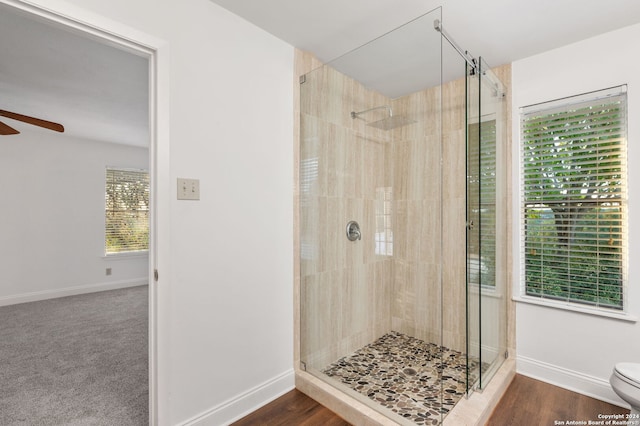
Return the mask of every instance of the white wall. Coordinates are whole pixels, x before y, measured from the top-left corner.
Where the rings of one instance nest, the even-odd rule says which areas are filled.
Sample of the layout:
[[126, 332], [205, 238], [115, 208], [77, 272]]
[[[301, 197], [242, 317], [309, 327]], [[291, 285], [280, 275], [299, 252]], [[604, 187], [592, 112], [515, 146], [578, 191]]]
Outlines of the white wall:
[[[35, 128], [17, 135], [2, 137], [0, 147], [0, 192], [0, 233], [2, 240], [0, 251], [2, 269], [0, 283], [0, 305], [4, 305], [147, 283], [147, 255], [134, 258], [104, 259], [105, 166], [148, 168], [148, 149], [76, 139], [56, 133]], [[107, 267], [112, 268], [112, 275], [106, 276]]]
[[[169, 74], [159, 79], [164, 92], [169, 84], [169, 97], [162, 96], [160, 110], [169, 110], [170, 121], [158, 124], [170, 127], [170, 142], [162, 141], [161, 154], [170, 151], [170, 158], [158, 162], [158, 176], [170, 176], [171, 187], [159, 197], [172, 197], [169, 203], [160, 206], [159, 270], [160, 280], [157, 285], [159, 338], [158, 361], [160, 425], [192, 424], [221, 425], [293, 387], [293, 153], [292, 144], [293, 124], [293, 48], [207, 0], [178, 1], [130, 0], [70, 0], [35, 0], [36, 4], [112, 29], [125, 28], [164, 41], [161, 66], [168, 60]], [[181, 177], [200, 179], [201, 201], [176, 201], [175, 179]]]
[[[629, 230], [629, 288], [627, 300], [630, 316], [640, 317], [640, 264], [636, 261], [640, 252], [640, 168], [636, 167], [640, 160], [640, 94], [640, 58], [632, 53], [636, 42], [640, 37], [640, 25], [635, 25], [513, 63], [513, 141], [519, 141], [519, 107], [623, 84], [628, 84]], [[608, 380], [615, 363], [625, 361], [640, 362], [640, 323], [602, 317], [521, 303], [517, 304], [516, 325], [518, 371], [571, 389], [622, 405], [622, 401], [610, 389]], [[514, 271], [514, 286], [520, 283], [519, 257], [515, 252]], [[518, 237], [519, 218], [514, 216], [513, 234]], [[518, 188], [518, 167], [514, 167], [514, 188]], [[520, 214], [517, 195], [513, 210], [515, 215]], [[519, 164], [518, 149], [514, 149], [514, 165]], [[514, 247], [520, 247], [516, 240]]]

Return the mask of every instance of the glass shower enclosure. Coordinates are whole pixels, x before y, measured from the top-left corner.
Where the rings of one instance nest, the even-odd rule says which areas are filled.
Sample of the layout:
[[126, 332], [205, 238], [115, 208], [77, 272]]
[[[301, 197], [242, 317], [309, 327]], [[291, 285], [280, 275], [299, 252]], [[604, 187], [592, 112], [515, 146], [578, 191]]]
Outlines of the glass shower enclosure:
[[506, 349], [505, 254], [496, 242], [502, 217], [499, 161], [501, 134], [504, 130], [502, 100], [504, 89], [482, 60], [468, 62], [434, 28], [434, 22], [441, 22], [441, 9], [436, 9], [300, 77], [299, 245], [300, 297], [300, 368], [400, 424], [439, 424], [457, 402], [474, 390], [481, 390], [501, 363]]

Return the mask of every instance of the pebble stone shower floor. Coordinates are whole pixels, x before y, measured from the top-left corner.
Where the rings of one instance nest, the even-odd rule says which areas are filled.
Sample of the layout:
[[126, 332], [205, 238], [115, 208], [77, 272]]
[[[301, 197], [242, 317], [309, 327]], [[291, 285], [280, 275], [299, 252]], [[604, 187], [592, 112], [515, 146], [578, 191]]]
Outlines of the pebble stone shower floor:
[[[370, 344], [328, 366], [322, 373], [343, 383], [403, 417], [419, 425], [438, 425], [441, 420], [441, 414], [447, 414], [465, 394], [466, 355], [462, 353], [397, 332], [392, 331]], [[472, 383], [477, 376], [478, 361], [470, 361], [470, 372], [475, 372], [475, 377], [470, 377]]]

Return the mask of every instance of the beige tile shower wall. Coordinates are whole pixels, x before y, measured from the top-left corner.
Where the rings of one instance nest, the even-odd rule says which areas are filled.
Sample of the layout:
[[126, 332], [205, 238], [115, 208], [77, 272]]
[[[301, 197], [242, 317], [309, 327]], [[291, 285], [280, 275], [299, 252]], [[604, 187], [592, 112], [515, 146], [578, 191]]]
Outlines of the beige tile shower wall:
[[443, 85], [443, 232], [443, 313], [442, 342], [443, 346], [466, 353], [466, 202], [466, 141], [465, 116], [466, 112], [465, 93], [465, 80], [461, 79]]
[[393, 130], [393, 171], [393, 230], [394, 248], [392, 269], [393, 273], [392, 325], [394, 330], [432, 342], [440, 342], [442, 319], [440, 304], [442, 293], [440, 282], [441, 266], [441, 184], [440, 161], [441, 154], [440, 133], [440, 89], [435, 88], [394, 100], [393, 105], [394, 116], [400, 115], [416, 122]]
[[[299, 297], [301, 302], [300, 321], [300, 360], [305, 361], [308, 367], [319, 369], [369, 343], [390, 330], [391, 262], [390, 257], [377, 254], [375, 250], [376, 210], [378, 189], [391, 186], [392, 148], [387, 132], [367, 126], [364, 120], [351, 118], [349, 113], [387, 104], [388, 100], [329, 67], [322, 67], [306, 74], [306, 81], [300, 86], [300, 134], [298, 202], [300, 206], [298, 242], [300, 268]], [[363, 239], [353, 242], [347, 240], [345, 232], [346, 223], [351, 220], [359, 221]]]
[[294, 162], [293, 167], [294, 179], [294, 186], [293, 197], [294, 195], [293, 231], [294, 239], [293, 243], [294, 247], [294, 302], [294, 367], [297, 371], [300, 367], [300, 316], [301, 312], [300, 307], [300, 236], [300, 181], [299, 177], [300, 155], [300, 85], [299, 76], [303, 75], [321, 65], [314, 56], [295, 48], [294, 55], [294, 71], [293, 92], [294, 114], [293, 144]]
[[[395, 197], [394, 248], [399, 248], [394, 253], [394, 302], [392, 306], [393, 329], [458, 350], [464, 349], [465, 337], [465, 249], [465, 134], [464, 130], [465, 106], [464, 80], [460, 80], [394, 100], [393, 106], [395, 114], [403, 114], [418, 122], [394, 131], [394, 181]], [[443, 100], [440, 111], [440, 95]]]
[[[466, 344], [465, 237], [465, 179], [465, 81], [461, 79], [393, 101], [394, 114], [403, 114], [418, 122], [394, 131], [394, 234], [392, 324], [395, 330], [463, 352]], [[509, 219], [509, 179], [499, 179], [497, 202], [500, 207], [497, 254], [502, 261], [498, 266], [498, 281], [501, 291], [500, 298], [483, 302], [498, 310], [507, 306], [511, 313], [509, 259], [510, 252]], [[508, 174], [510, 145], [509, 105], [505, 104], [501, 120], [505, 123], [499, 138], [502, 149], [498, 151], [500, 168]], [[510, 65], [494, 70], [507, 89], [505, 103], [509, 103]], [[512, 324], [510, 315], [508, 323], [501, 319], [495, 331], [504, 337], [506, 324]], [[513, 341], [513, 326], [509, 325], [509, 342]], [[442, 146], [439, 138], [440, 122], [442, 127]], [[441, 114], [439, 111], [440, 94], [443, 98]], [[442, 273], [442, 287], [439, 281]]]

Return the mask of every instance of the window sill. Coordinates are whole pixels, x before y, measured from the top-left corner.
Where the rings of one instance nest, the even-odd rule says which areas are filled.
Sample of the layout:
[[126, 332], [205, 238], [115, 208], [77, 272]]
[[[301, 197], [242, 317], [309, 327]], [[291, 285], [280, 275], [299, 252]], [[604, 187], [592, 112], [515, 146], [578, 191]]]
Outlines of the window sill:
[[591, 315], [604, 317], [634, 323], [638, 321], [638, 317], [622, 312], [618, 312], [611, 310], [598, 309], [579, 306], [579, 305], [567, 302], [555, 301], [545, 299], [541, 299], [525, 296], [515, 296], [512, 300], [518, 303], [523, 303], [530, 304], [568, 311], [576, 312]]
[[141, 251], [139, 252], [128, 252], [120, 253], [106, 254], [102, 256], [103, 259], [114, 260], [126, 260], [138, 258], [143, 258], [148, 257], [149, 251]]

